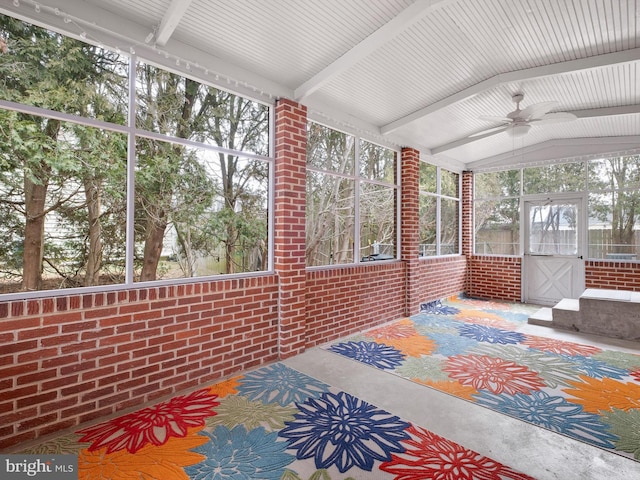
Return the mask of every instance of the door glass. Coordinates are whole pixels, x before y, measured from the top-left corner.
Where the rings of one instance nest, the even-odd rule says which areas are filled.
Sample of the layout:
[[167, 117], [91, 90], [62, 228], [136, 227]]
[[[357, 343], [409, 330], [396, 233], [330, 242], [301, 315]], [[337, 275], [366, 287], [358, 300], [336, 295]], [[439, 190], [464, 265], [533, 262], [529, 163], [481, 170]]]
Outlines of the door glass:
[[577, 205], [569, 202], [560, 203], [552, 202], [545, 202], [540, 204], [530, 203], [529, 208], [529, 239], [528, 246], [530, 254], [555, 255], [577, 255], [578, 251], [577, 218]]

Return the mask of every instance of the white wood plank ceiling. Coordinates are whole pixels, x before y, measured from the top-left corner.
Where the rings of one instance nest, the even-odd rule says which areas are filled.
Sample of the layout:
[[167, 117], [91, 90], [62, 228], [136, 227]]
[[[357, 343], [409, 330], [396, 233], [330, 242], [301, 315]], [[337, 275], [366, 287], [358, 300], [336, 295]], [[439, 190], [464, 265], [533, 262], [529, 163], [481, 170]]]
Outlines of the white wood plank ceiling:
[[[126, 51], [134, 51], [138, 56], [234, 91], [268, 102], [285, 96], [308, 106], [312, 118], [388, 145], [419, 147], [424, 158], [456, 170], [501, 168], [508, 165], [640, 151], [640, 0], [281, 0], [2, 0], [0, 12]], [[536, 102], [557, 101], [550, 112], [572, 112], [578, 119], [564, 124], [536, 125], [523, 137], [514, 138], [505, 132], [477, 135], [498, 124], [478, 118], [483, 115], [503, 117], [516, 108], [511, 98], [516, 93], [524, 93], [521, 109]]]

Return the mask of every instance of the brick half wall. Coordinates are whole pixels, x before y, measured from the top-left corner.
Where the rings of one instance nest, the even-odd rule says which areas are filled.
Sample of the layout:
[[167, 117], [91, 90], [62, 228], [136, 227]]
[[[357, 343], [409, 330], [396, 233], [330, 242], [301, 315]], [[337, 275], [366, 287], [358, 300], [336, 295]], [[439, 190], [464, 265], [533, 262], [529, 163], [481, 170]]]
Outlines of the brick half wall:
[[467, 294], [473, 297], [487, 299], [493, 299], [518, 302], [521, 301], [521, 275], [522, 259], [517, 257], [483, 256], [473, 255], [469, 261], [469, 281], [467, 287]]
[[334, 340], [376, 325], [403, 317], [405, 305], [405, 262], [393, 262], [380, 264], [370, 263], [363, 265], [311, 270], [307, 271], [306, 306], [306, 328], [307, 348]]
[[587, 260], [585, 267], [585, 284], [586, 288], [593, 288], [623, 290], [636, 291], [640, 291], [640, 262], [621, 262], [609, 261]]
[[278, 323], [278, 278], [273, 275], [175, 286], [147, 288], [0, 303], [0, 449], [129, 409], [177, 392], [205, 385], [221, 378], [277, 359]]
[[[465, 256], [458, 256], [454, 257], [444, 257], [424, 258], [420, 259], [419, 265], [418, 278], [417, 282], [420, 302], [436, 300], [462, 293], [466, 291], [467, 269], [467, 262]], [[419, 313], [416, 311], [412, 311], [411, 314]]]

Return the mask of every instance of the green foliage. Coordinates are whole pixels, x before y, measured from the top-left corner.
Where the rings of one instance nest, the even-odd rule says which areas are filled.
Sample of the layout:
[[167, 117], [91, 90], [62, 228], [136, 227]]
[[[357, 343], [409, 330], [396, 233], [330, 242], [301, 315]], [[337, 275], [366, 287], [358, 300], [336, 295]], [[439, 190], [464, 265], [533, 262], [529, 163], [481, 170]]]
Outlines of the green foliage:
[[[42, 268], [39, 275], [60, 279], [59, 286], [80, 285], [90, 263], [106, 281], [121, 281], [125, 268], [128, 138], [124, 135], [80, 124], [71, 124], [43, 116], [0, 110], [0, 269], [5, 278], [20, 276], [26, 219], [47, 217], [41, 237], [26, 239], [31, 244], [41, 244], [44, 259], [28, 258], [30, 268]], [[170, 270], [170, 264], [159, 262], [159, 250], [142, 248], [147, 241], [162, 242], [168, 228], [176, 234], [175, 249], [184, 259], [207, 255], [220, 245], [242, 264], [251, 263], [242, 257], [252, 245], [266, 244], [266, 191], [262, 183], [269, 177], [266, 162], [248, 162], [232, 155], [220, 155], [218, 165], [211, 168], [211, 153], [174, 143], [138, 137], [136, 149], [134, 232], [136, 236], [136, 250], [157, 258], [135, 258], [142, 264], [156, 265], [158, 275]], [[6, 40], [8, 51], [0, 56], [0, 99], [125, 126], [128, 113], [128, 57], [0, 15], [0, 35]], [[137, 126], [148, 131], [224, 147], [268, 155], [269, 107], [139, 62], [137, 85]], [[26, 185], [40, 186], [45, 194], [37, 214], [28, 200]], [[226, 205], [235, 214], [216, 219], [220, 205]], [[215, 224], [216, 236], [203, 234]]]

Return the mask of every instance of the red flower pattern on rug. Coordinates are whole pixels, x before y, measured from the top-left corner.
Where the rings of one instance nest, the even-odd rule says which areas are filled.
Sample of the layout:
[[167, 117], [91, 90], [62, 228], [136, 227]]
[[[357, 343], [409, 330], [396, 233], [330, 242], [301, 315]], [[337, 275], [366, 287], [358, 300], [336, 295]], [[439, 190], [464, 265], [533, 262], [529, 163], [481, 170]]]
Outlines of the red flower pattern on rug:
[[406, 430], [412, 437], [402, 442], [408, 448], [403, 454], [392, 454], [392, 460], [382, 464], [380, 469], [394, 475], [396, 480], [421, 480], [425, 479], [444, 480], [533, 480], [533, 477], [518, 472], [476, 452], [472, 451], [422, 428], [412, 425]]
[[470, 385], [479, 390], [488, 390], [497, 394], [505, 393], [512, 395], [520, 393], [528, 394], [533, 390], [539, 390], [546, 385], [536, 372], [514, 362], [484, 355], [456, 355], [447, 359], [446, 364], [443, 370], [448, 373], [450, 378], [454, 379], [464, 385]]
[[563, 355], [578, 356], [576, 355], [586, 356], [590, 356], [599, 353], [603, 350], [595, 346], [583, 345], [561, 340], [553, 339], [530, 335], [528, 335], [526, 339], [522, 344], [537, 350]]
[[206, 418], [217, 414], [213, 409], [218, 406], [217, 395], [209, 395], [209, 389], [202, 389], [187, 395], [179, 396], [158, 404], [76, 432], [83, 435], [78, 441], [83, 442], [92, 442], [88, 450], [93, 451], [107, 446], [107, 454], [125, 449], [131, 453], [135, 453], [147, 444], [152, 444], [158, 446], [165, 444], [171, 437], [182, 437], [186, 436], [190, 427], [203, 426]]

